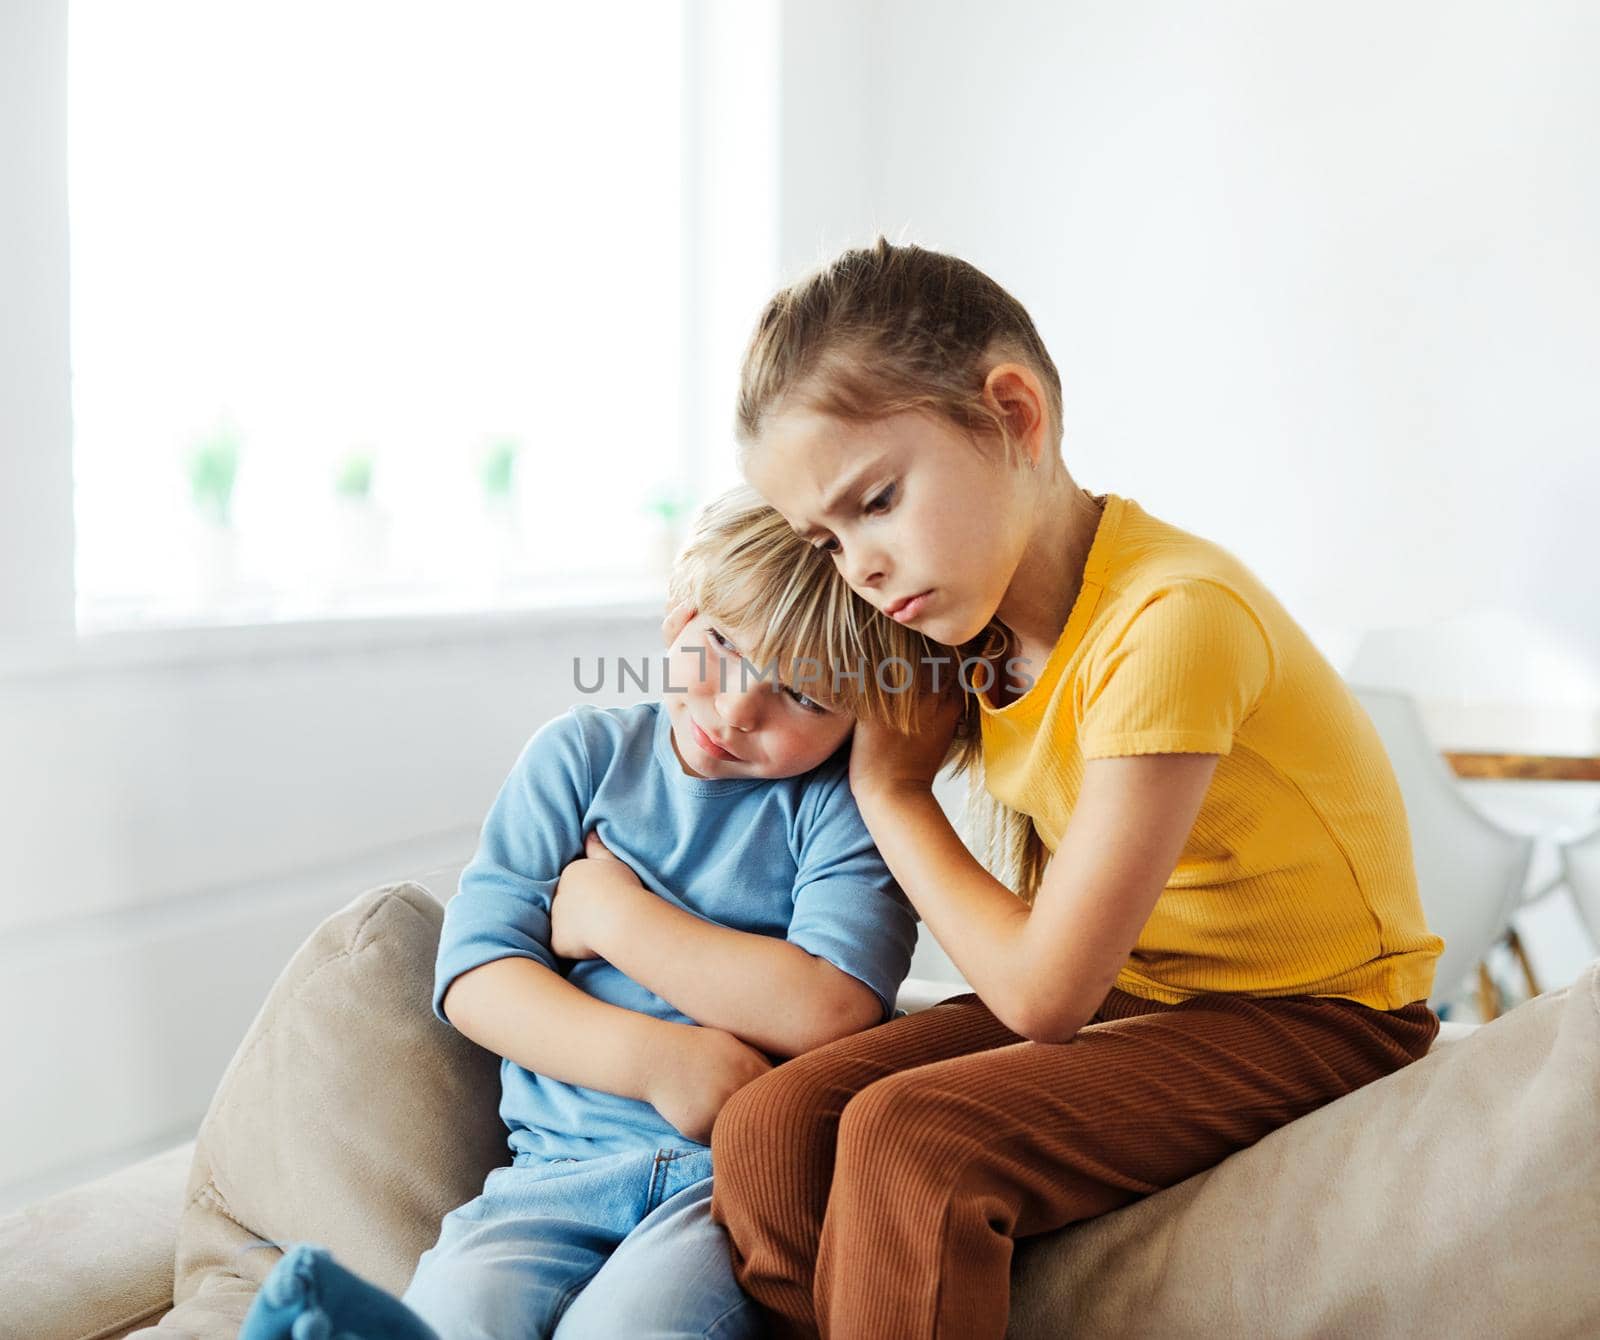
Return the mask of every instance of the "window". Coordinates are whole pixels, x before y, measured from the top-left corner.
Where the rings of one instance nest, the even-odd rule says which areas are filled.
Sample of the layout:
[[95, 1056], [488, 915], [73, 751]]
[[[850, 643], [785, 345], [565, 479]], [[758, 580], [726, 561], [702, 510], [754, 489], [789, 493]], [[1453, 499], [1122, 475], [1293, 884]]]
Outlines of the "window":
[[[593, 6], [518, 3], [437, 5], [75, 1], [69, 31], [69, 168], [78, 612], [79, 628], [313, 618], [329, 614], [501, 607], [642, 590], [659, 579], [674, 520], [701, 483], [699, 425], [727, 420], [695, 404], [699, 357], [736, 362], [738, 348], [686, 349], [685, 332], [728, 327], [702, 311], [686, 223], [708, 207], [685, 192], [703, 147], [686, 55], [694, 51], [694, 8], [651, 0]], [[732, 264], [741, 333], [771, 279], [771, 245], [758, 235]]]

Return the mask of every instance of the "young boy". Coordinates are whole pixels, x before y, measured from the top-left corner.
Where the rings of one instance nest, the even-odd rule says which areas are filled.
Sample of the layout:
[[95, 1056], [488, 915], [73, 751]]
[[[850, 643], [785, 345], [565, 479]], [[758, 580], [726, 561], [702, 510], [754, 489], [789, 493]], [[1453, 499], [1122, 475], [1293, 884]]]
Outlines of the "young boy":
[[[710, 1219], [711, 1126], [727, 1097], [783, 1059], [889, 1018], [915, 939], [915, 917], [880, 859], [850, 796], [847, 744], [857, 713], [904, 721], [913, 705], [872, 670], [894, 658], [915, 663], [935, 650], [919, 636], [876, 617], [838, 581], [831, 560], [801, 540], [749, 490], [739, 489], [708, 506], [672, 575], [673, 600], [696, 611], [662, 660], [662, 700], [614, 710], [580, 706], [543, 727], [527, 745], [494, 804], [444, 921], [432, 1004], [440, 1017], [503, 1058], [501, 1109], [515, 1159], [490, 1173], [480, 1196], [450, 1213], [400, 1301], [344, 1270], [321, 1247], [294, 1246], [267, 1279], [241, 1331], [241, 1340], [312, 1339], [345, 1333], [367, 1340], [492, 1340], [529, 1336], [758, 1335], [764, 1319], [735, 1283], [724, 1231]], [[866, 669], [856, 678], [821, 671], [842, 664]]]

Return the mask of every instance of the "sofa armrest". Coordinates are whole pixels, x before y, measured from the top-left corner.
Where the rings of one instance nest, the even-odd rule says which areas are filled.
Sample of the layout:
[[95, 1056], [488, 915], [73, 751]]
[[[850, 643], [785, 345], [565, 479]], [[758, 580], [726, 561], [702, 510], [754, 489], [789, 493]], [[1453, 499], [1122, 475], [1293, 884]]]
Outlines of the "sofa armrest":
[[75, 1187], [0, 1218], [0, 1260], [5, 1261], [5, 1333], [37, 1340], [106, 1340], [153, 1321], [172, 1306], [177, 1228], [194, 1147], [190, 1142], [104, 1177]]

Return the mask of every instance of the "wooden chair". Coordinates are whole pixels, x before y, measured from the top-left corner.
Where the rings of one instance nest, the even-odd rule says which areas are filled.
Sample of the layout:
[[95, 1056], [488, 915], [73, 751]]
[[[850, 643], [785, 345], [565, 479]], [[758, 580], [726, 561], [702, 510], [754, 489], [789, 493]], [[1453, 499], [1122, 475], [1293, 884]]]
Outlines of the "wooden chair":
[[1467, 801], [1449, 765], [1426, 733], [1416, 705], [1408, 695], [1391, 690], [1351, 686], [1377, 729], [1393, 765], [1407, 810], [1421, 898], [1430, 928], [1445, 939], [1445, 948], [1437, 968], [1433, 1001], [1437, 1007], [1461, 1000], [1472, 978], [1482, 1018], [1490, 1019], [1500, 1012], [1500, 996], [1483, 961], [1507, 936], [1529, 978], [1530, 992], [1537, 994], [1531, 971], [1510, 922], [1522, 899], [1535, 839], [1500, 828]]
[[1563, 839], [1558, 848], [1561, 860], [1562, 880], [1570, 891], [1574, 905], [1596, 944], [1600, 946], [1600, 817], [1587, 831]]

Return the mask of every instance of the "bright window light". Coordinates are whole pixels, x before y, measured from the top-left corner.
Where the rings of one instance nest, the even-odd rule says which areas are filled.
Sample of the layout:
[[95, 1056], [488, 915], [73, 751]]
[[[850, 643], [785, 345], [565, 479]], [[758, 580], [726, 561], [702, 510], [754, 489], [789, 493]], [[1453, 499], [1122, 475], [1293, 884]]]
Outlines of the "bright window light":
[[73, 0], [70, 23], [70, 187], [78, 612], [81, 629], [508, 607], [650, 590], [690, 484], [684, 429], [684, 7], [674, 3], [237, 3], [232, 0]]

